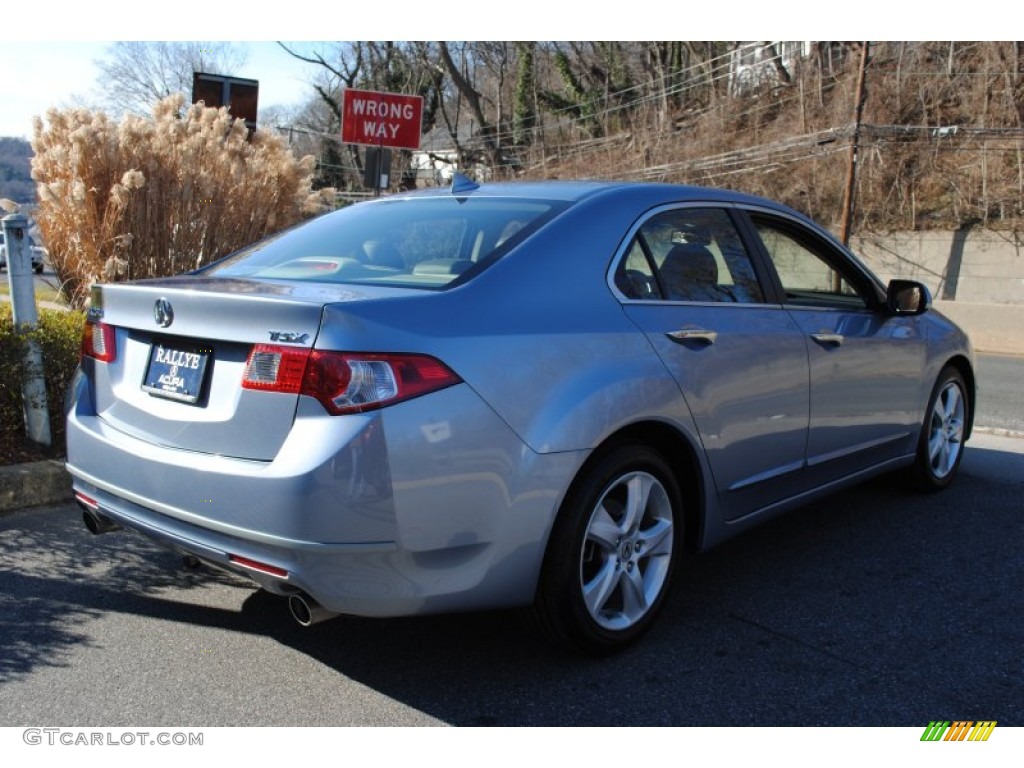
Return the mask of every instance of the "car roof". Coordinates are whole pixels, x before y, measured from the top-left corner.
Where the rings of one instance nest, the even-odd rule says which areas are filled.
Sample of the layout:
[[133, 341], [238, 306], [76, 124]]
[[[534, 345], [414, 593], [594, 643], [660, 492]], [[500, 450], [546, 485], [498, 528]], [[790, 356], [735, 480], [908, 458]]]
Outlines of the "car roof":
[[648, 201], [664, 198], [665, 202], [677, 202], [696, 201], [714, 203], [734, 203], [755, 205], [799, 215], [799, 213], [775, 201], [727, 189], [655, 182], [642, 182], [599, 180], [564, 180], [488, 182], [477, 184], [464, 180], [469, 185], [454, 191], [451, 186], [396, 193], [380, 199], [391, 200], [405, 198], [440, 197], [453, 196], [471, 198], [475, 197], [543, 199], [577, 202], [587, 198], [603, 194], [619, 195], [625, 198], [636, 197]]

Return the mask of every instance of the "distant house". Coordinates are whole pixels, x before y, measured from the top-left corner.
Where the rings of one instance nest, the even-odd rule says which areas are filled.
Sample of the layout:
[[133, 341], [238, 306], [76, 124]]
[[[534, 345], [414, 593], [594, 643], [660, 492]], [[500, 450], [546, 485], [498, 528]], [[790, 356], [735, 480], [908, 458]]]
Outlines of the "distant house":
[[455, 149], [422, 149], [413, 151], [410, 164], [410, 169], [416, 181], [416, 186], [427, 186], [444, 185], [450, 182], [453, 175], [458, 169], [458, 155]]
[[[453, 145], [451, 136], [446, 128], [438, 127], [424, 136], [421, 143], [421, 148], [412, 152], [410, 169], [415, 178], [416, 186], [441, 186], [450, 184], [454, 173], [458, 171], [471, 176], [480, 181], [488, 179], [491, 175], [491, 169], [487, 166], [479, 163], [460, 168], [459, 152]], [[459, 141], [470, 146], [474, 141], [473, 126], [461, 127]]]
[[753, 41], [740, 43], [730, 54], [729, 69], [729, 92], [733, 95], [749, 94], [765, 87], [775, 87], [789, 83], [787, 78], [792, 76], [796, 64], [801, 60], [806, 60], [816, 56], [820, 57], [822, 70], [830, 74], [841, 66], [846, 51], [842, 44], [834, 42], [806, 41]]

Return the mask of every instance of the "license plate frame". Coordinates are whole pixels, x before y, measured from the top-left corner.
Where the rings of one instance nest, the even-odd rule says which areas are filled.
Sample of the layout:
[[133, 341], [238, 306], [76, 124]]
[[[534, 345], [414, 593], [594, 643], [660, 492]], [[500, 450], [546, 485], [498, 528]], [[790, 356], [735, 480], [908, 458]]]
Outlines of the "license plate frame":
[[154, 396], [165, 398], [194, 405], [198, 403], [202, 393], [207, 369], [212, 350], [192, 345], [157, 340], [152, 343], [147, 366], [141, 386], [143, 390]]

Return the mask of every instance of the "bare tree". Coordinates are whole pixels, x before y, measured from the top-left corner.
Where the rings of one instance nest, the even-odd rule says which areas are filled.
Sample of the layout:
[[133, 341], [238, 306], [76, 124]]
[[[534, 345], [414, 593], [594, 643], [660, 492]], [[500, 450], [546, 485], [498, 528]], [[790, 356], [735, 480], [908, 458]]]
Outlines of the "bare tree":
[[191, 94], [193, 71], [230, 75], [236, 74], [245, 63], [246, 53], [244, 48], [230, 43], [194, 41], [185, 42], [149, 41], [118, 41], [109, 47], [105, 58], [96, 62], [100, 72], [99, 86], [107, 106], [118, 111], [149, 114], [154, 104], [166, 97], [178, 93]]
[[494, 137], [495, 128], [485, 115], [483, 109], [482, 96], [476, 89], [466, 68], [466, 55], [465, 48], [462, 49], [462, 67], [454, 61], [448, 43], [441, 41], [437, 43], [440, 56], [440, 66], [450, 79], [461, 97], [465, 101], [478, 125], [480, 137], [486, 149], [487, 154], [493, 164], [497, 165], [498, 153], [498, 146]]
[[[320, 136], [318, 181], [325, 180], [333, 187], [344, 188], [361, 184], [365, 151], [354, 145], [341, 145], [340, 140], [343, 90], [353, 88], [415, 94], [423, 98], [422, 134], [428, 134], [432, 130], [439, 115], [439, 104], [442, 97], [443, 71], [429, 63], [436, 59], [432, 44], [424, 42], [358, 41], [331, 43], [325, 50], [306, 53], [279, 42], [280, 47], [296, 58], [320, 67], [312, 84], [318, 97], [304, 109], [298, 120], [298, 126]], [[409, 182], [411, 175], [405, 173], [411, 164], [411, 151], [399, 150], [394, 155], [391, 176], [398, 183]]]

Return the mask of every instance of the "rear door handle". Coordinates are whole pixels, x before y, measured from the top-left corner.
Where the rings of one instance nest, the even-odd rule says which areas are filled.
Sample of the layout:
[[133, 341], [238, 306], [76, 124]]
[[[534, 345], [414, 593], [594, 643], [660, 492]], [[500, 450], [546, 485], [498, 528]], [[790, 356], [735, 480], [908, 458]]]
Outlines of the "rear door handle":
[[811, 338], [815, 341], [824, 346], [840, 346], [844, 340], [844, 336], [841, 334], [826, 332], [821, 332], [817, 333], [811, 334]]
[[701, 329], [682, 329], [675, 331], [665, 333], [668, 338], [677, 343], [683, 343], [693, 341], [703, 342], [708, 345], [714, 344], [717, 339], [717, 332]]

